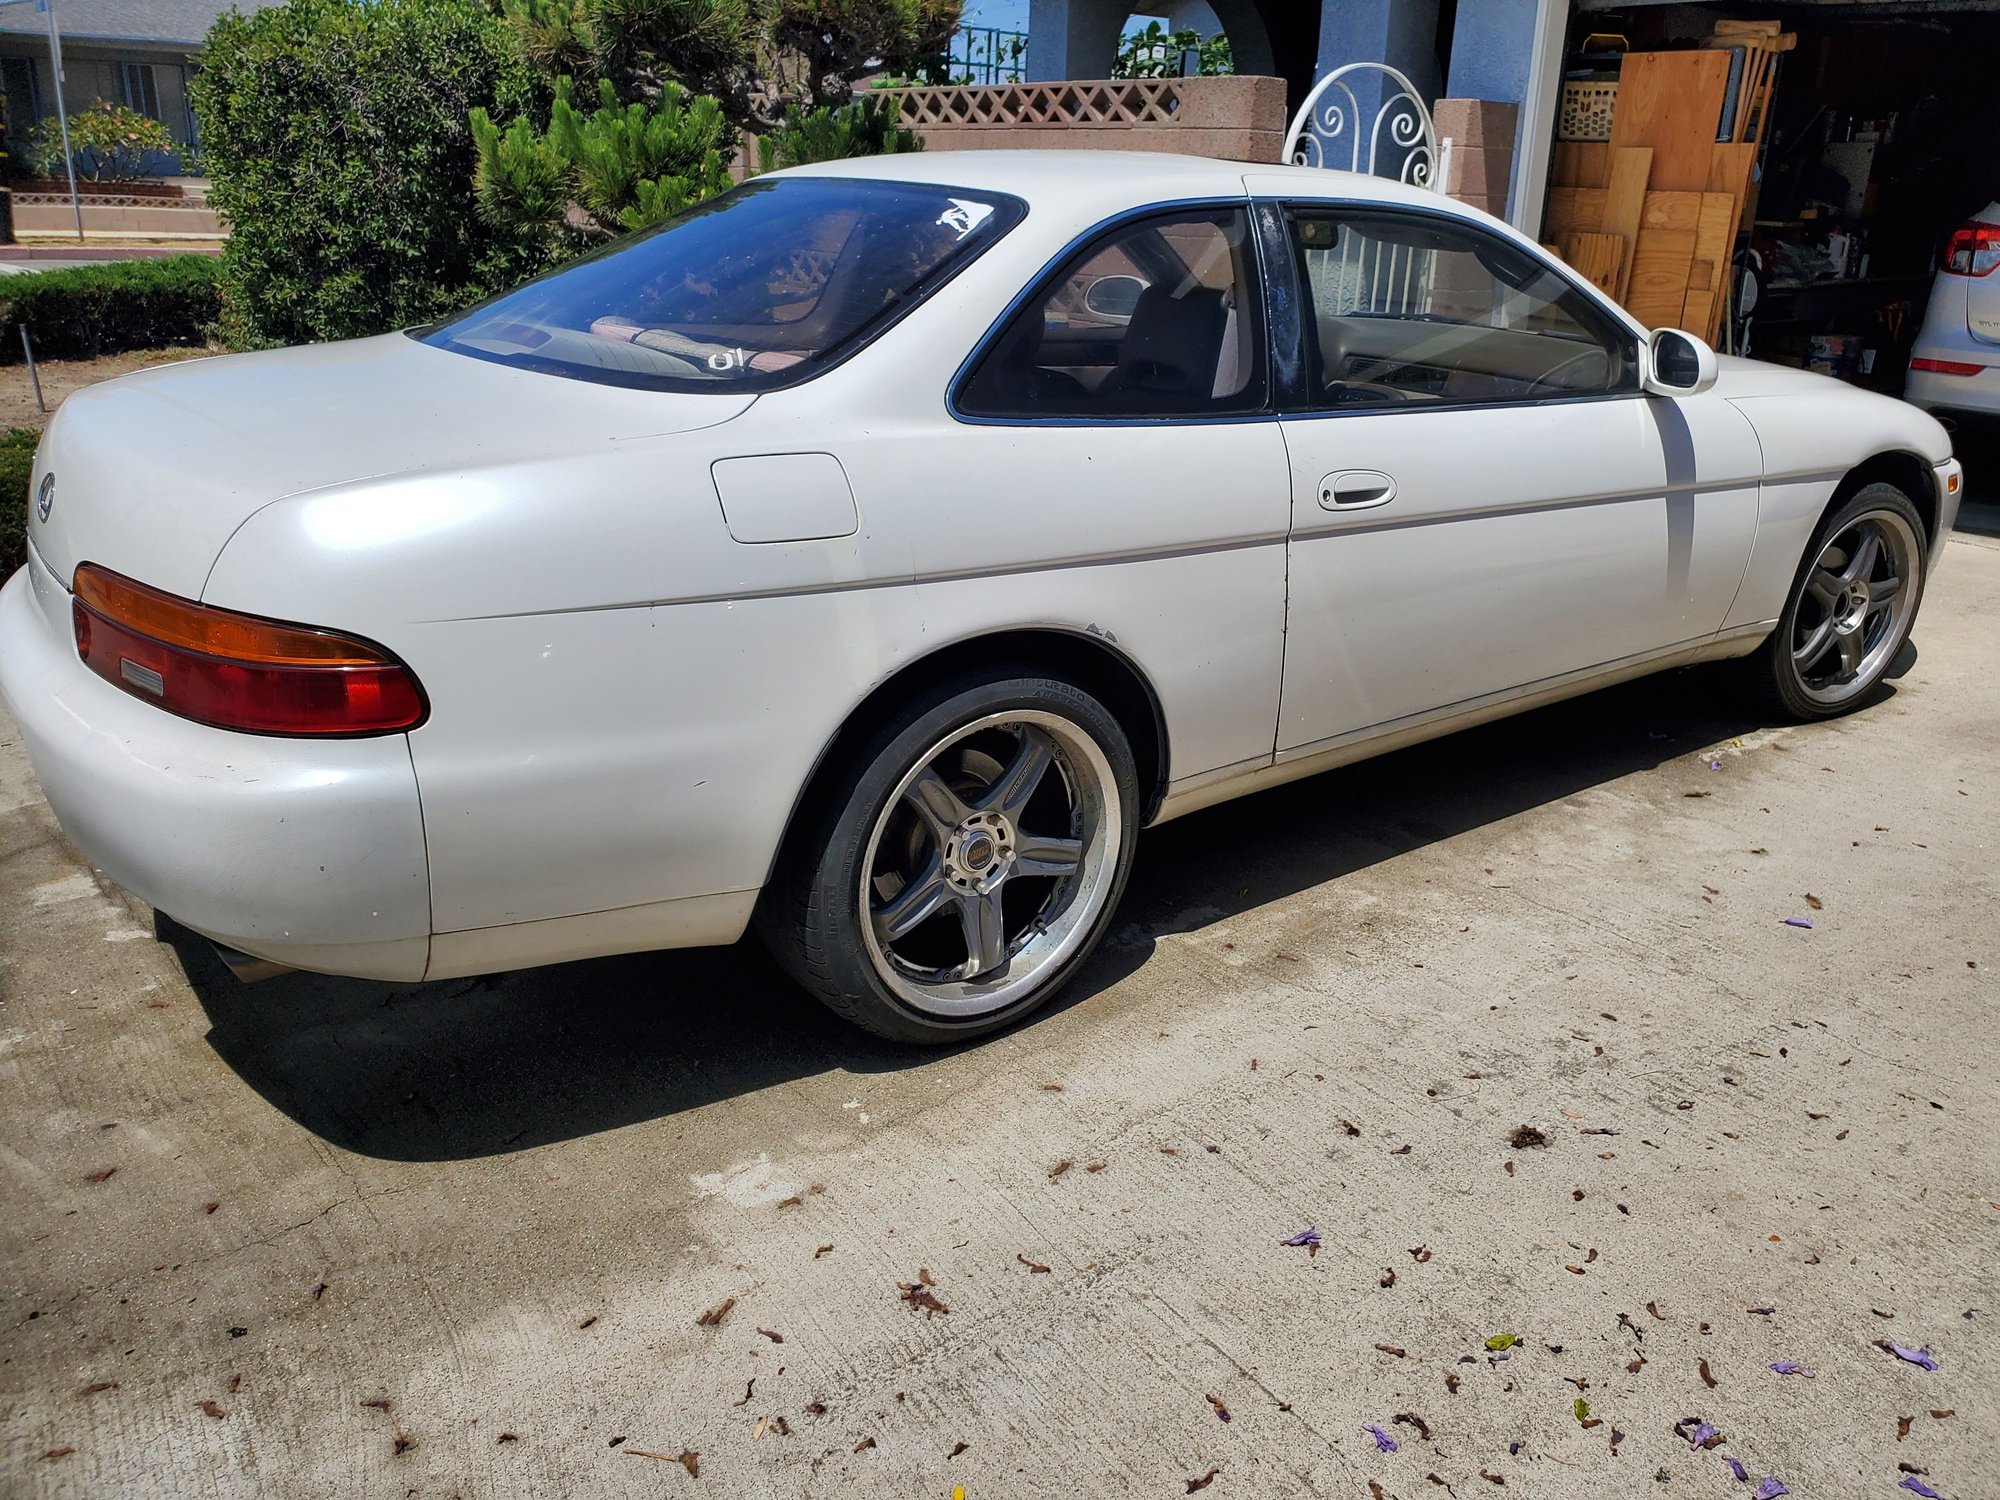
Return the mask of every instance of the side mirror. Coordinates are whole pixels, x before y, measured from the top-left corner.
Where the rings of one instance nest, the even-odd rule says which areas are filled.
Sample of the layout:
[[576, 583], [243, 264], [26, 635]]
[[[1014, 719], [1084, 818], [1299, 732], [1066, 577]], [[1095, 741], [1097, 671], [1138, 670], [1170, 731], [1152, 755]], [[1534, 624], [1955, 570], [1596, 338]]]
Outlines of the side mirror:
[[1650, 334], [1645, 349], [1641, 386], [1648, 394], [1668, 396], [1694, 396], [1708, 391], [1716, 382], [1719, 368], [1716, 353], [1702, 340], [1679, 329], [1661, 328]]
[[1136, 277], [1123, 274], [1107, 274], [1094, 279], [1084, 291], [1083, 307], [1094, 316], [1117, 322], [1129, 321], [1148, 283]]

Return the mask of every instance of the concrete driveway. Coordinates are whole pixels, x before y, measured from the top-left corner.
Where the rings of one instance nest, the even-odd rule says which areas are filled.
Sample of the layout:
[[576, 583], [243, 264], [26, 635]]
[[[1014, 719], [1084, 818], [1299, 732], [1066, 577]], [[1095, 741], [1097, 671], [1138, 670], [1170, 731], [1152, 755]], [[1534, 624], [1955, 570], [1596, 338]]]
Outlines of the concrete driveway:
[[[1880, 703], [1843, 723], [1775, 729], [1741, 716], [1708, 671], [1643, 682], [1184, 820], [1147, 836], [1123, 920], [1062, 1009], [1004, 1038], [950, 1054], [901, 1053], [840, 1027], [747, 950], [635, 958], [420, 988], [293, 976], [240, 988], [197, 949], [156, 945], [150, 915], [103, 886], [64, 843], [0, 724], [1, 1486], [10, 1494], [165, 1495], [1019, 1496], [1749, 1496], [1771, 1475], [1797, 1496], [2000, 1495], [2000, 1128], [1995, 856], [2000, 844], [2000, 542], [1952, 542], [1918, 627], [1919, 659]], [[1725, 1436], [1696, 1449], [1674, 1427], [1696, 1417]]]

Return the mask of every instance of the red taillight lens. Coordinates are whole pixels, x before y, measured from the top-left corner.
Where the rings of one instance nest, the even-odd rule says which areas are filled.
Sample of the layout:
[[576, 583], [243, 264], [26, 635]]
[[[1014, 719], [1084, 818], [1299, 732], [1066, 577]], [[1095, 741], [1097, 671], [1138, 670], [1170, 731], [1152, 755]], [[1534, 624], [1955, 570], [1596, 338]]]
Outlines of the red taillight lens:
[[1911, 359], [1909, 366], [1910, 371], [1921, 371], [1958, 376], [1973, 376], [1982, 373], [1987, 367], [1978, 363], [1945, 360], [1919, 356]]
[[197, 604], [147, 587], [89, 563], [76, 570], [73, 618], [79, 657], [96, 673], [126, 691], [178, 715], [215, 726], [258, 733], [294, 735], [360, 735], [393, 732], [416, 726], [427, 711], [422, 691], [410, 669], [379, 647], [329, 632], [278, 623]]
[[1947, 239], [1940, 263], [1940, 269], [1951, 274], [1978, 277], [1987, 275], [2000, 265], [2000, 225], [1970, 219], [1956, 227]]

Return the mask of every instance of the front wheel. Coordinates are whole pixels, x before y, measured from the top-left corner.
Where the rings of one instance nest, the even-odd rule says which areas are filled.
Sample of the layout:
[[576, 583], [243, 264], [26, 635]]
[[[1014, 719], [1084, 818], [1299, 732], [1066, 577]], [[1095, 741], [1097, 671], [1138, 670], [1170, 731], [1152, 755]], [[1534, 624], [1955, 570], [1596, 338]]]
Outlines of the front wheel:
[[957, 680], [914, 704], [852, 758], [844, 786], [788, 846], [761, 912], [766, 939], [782, 966], [837, 1013], [879, 1035], [902, 1041], [943, 1043], [997, 1030], [1041, 1006], [1080, 966], [1105, 931], [1131, 866], [1140, 802], [1133, 754], [1116, 717], [1091, 695], [1059, 679], [1013, 675]]
[[1830, 514], [1816, 531], [1776, 631], [1751, 662], [1759, 688], [1780, 710], [1797, 720], [1832, 718], [1858, 707], [1881, 681], [1908, 638], [1923, 593], [1925, 561], [1922, 523], [1908, 496], [1890, 484], [1867, 484]]

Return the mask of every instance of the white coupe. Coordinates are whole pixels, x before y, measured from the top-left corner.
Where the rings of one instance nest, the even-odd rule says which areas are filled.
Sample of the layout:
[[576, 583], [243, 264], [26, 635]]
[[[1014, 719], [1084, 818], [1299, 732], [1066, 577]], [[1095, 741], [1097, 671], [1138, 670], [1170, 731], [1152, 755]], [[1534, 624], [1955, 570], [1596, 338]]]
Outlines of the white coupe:
[[1441, 196], [1336, 172], [1103, 152], [906, 155], [774, 173], [442, 324], [355, 342], [205, 360], [121, 378], [70, 397], [46, 434], [32, 479], [29, 564], [0, 593], [0, 684], [66, 832], [113, 879], [240, 959], [405, 982], [739, 938], [754, 921], [790, 972], [843, 1016], [895, 1039], [949, 1041], [1014, 1022], [1074, 975], [1110, 922], [1143, 828], [1199, 807], [1621, 679], [1701, 660], [1739, 656], [1785, 715], [1824, 717], [1864, 704], [1902, 647], [1955, 515], [1961, 476], [1943, 429], [1914, 408], [1801, 372], [1722, 358], [1684, 332], [1650, 332], [1526, 238]]

